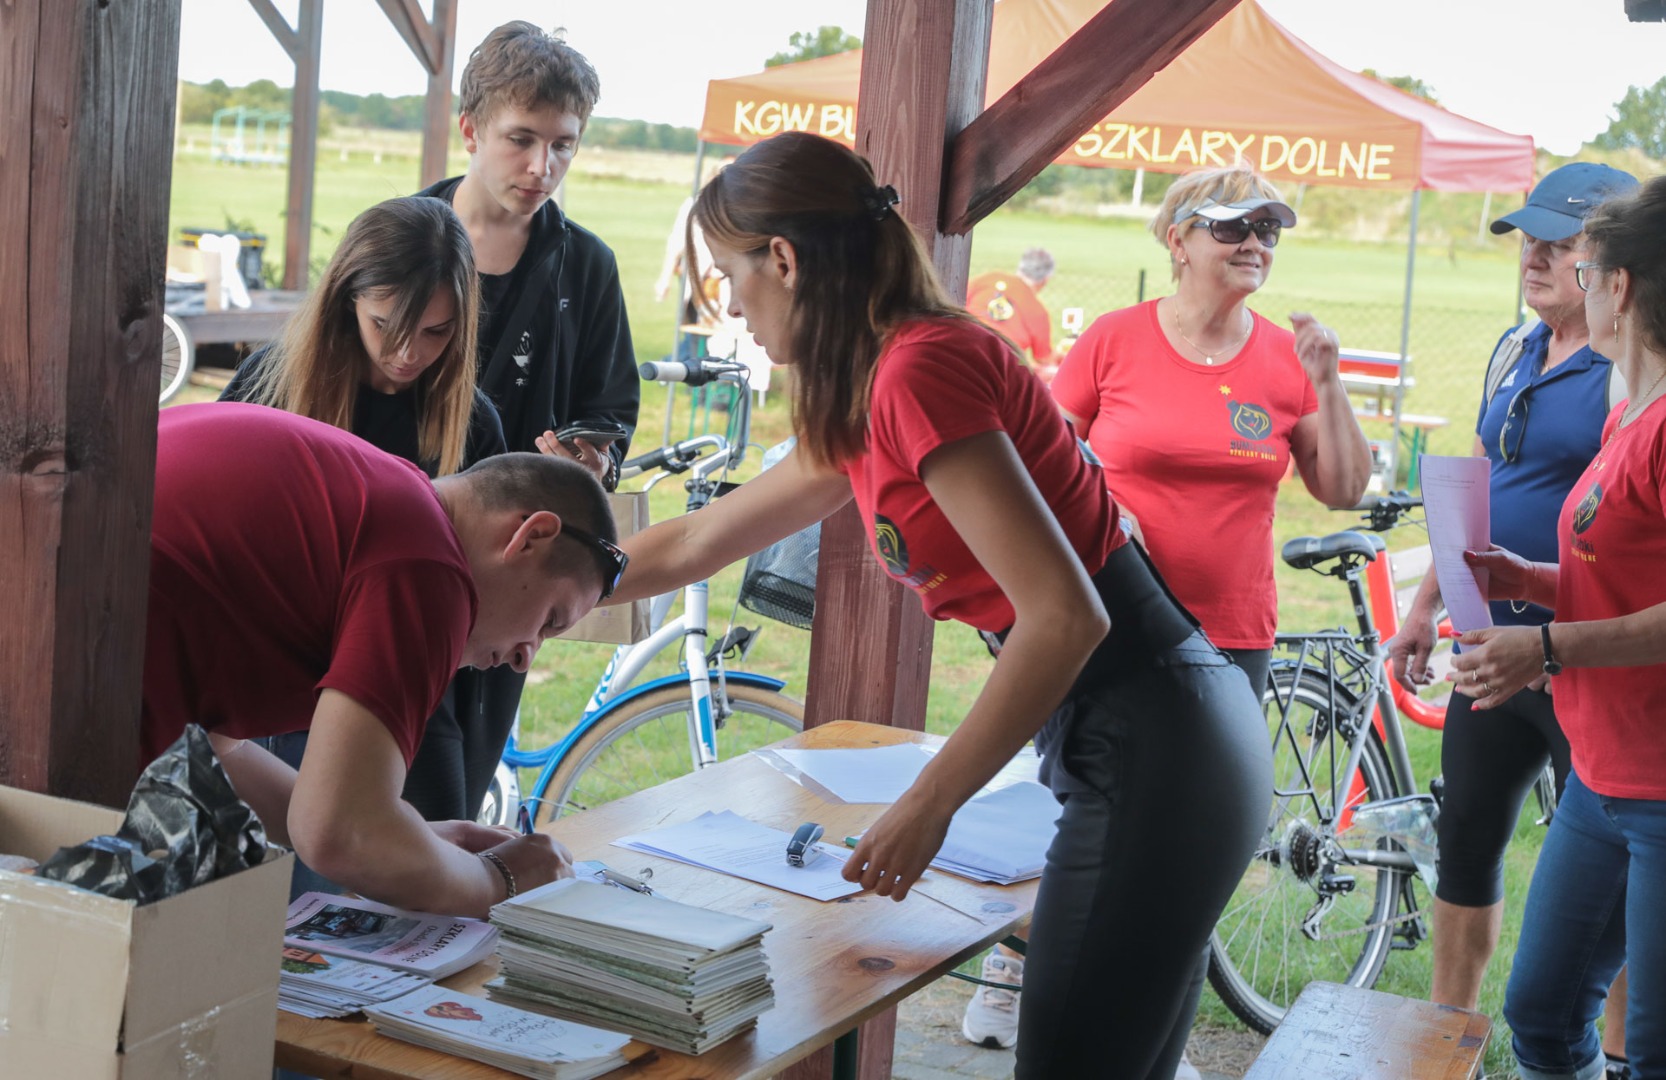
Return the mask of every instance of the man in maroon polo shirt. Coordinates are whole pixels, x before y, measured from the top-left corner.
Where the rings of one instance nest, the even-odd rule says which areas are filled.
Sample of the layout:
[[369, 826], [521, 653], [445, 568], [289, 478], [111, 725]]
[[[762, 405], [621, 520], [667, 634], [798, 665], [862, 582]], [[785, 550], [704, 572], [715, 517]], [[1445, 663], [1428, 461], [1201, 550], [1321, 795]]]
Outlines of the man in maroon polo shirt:
[[[545, 835], [515, 837], [466, 822], [426, 823], [399, 795], [425, 721], [457, 667], [529, 666], [543, 639], [561, 633], [608, 593], [622, 568], [611, 545], [616, 535], [600, 483], [573, 461], [534, 454], [506, 454], [439, 481], [335, 427], [260, 406], [218, 403], [170, 408], [160, 416], [141, 734], [145, 760], [162, 751], [192, 721], [206, 728], [239, 794], [257, 811], [273, 839], [293, 846], [307, 864], [350, 890], [400, 907], [479, 916], [508, 893], [570, 874], [568, 854]], [[248, 739], [308, 728], [309, 754], [298, 773]]]

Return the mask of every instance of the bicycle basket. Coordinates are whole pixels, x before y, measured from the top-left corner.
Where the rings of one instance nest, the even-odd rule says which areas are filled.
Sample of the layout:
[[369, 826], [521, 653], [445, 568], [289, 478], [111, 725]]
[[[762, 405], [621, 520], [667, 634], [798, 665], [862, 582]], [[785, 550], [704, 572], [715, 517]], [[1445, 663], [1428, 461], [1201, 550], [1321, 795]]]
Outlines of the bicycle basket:
[[821, 526], [818, 522], [771, 545], [751, 556], [746, 562], [738, 597], [739, 603], [751, 611], [803, 629], [809, 629], [813, 621]]

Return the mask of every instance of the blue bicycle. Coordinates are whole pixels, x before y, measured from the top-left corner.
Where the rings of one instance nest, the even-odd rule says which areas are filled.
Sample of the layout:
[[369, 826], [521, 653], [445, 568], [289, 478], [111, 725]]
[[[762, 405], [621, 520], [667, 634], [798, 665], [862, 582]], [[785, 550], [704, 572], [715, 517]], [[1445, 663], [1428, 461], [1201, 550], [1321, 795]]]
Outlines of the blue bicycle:
[[[666, 621], [678, 593], [668, 593], [652, 600], [650, 637], [615, 650], [577, 724], [560, 741], [541, 749], [526, 749], [512, 733], [480, 820], [508, 824], [523, 804], [538, 823], [589, 808], [783, 739], [803, 729], [803, 704], [785, 694], [783, 680], [726, 666], [731, 658], [743, 662], [758, 630], [733, 626], [713, 644], [708, 630], [709, 582], [700, 580], [682, 589], [683, 613]], [[694, 386], [718, 381], [740, 387], [733, 407], [741, 411], [736, 442], [712, 433], [671, 444], [624, 463], [624, 479], [653, 473], [647, 488], [668, 476], [686, 474], [687, 511], [698, 510], [726, 489], [723, 477], [742, 460], [747, 446], [749, 416], [744, 364], [700, 359], [689, 364], [643, 364], [644, 378], [680, 380]], [[636, 684], [655, 656], [681, 645], [681, 672]], [[521, 769], [539, 770], [523, 801], [517, 778]]]

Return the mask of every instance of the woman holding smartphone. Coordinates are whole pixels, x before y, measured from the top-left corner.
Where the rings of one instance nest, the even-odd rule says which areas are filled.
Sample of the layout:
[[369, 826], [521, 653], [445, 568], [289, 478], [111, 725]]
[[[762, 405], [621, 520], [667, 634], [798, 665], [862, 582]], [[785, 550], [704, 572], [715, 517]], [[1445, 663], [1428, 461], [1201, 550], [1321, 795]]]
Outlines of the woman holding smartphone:
[[[878, 558], [892, 576], [915, 590], [933, 617], [958, 619], [1004, 641], [998, 661], [969, 713], [913, 786], [863, 835], [844, 874], [883, 895], [902, 901], [940, 846], [954, 812], [1034, 737], [1062, 814], [1040, 885], [1017, 1052], [1018, 1077], [1172, 1077], [1196, 1003], [1189, 990], [1198, 955], [1255, 847], [1270, 783], [1270, 753], [1258, 704], [1242, 672], [1206, 640], [1122, 530], [1097, 468], [1085, 460], [1044, 387], [1007, 344], [945, 295], [915, 234], [892, 210], [897, 193], [876, 183], [868, 162], [829, 139], [793, 132], [754, 145], [701, 191], [692, 213], [732, 291], [729, 305], [775, 362], [796, 367], [793, 414], [798, 446], [776, 466], [704, 509], [646, 530], [624, 542], [632, 560], [615, 600], [652, 595], [702, 577], [855, 501]], [[1155, 886], [1143, 869], [1161, 865], [1165, 881]]]
[[[506, 448], [497, 410], [475, 386], [478, 290], [471, 243], [455, 213], [445, 201], [421, 196], [390, 199], [365, 211], [352, 222], [322, 276], [277, 343], [247, 357], [220, 399], [247, 401], [294, 412], [349, 431], [382, 450], [412, 462], [432, 476], [447, 475]], [[460, 672], [427, 727], [403, 794], [428, 820], [472, 819], [480, 802], [468, 798], [461, 717], [471, 715], [477, 672]], [[274, 738], [270, 750], [297, 766], [307, 743], [305, 731]]]

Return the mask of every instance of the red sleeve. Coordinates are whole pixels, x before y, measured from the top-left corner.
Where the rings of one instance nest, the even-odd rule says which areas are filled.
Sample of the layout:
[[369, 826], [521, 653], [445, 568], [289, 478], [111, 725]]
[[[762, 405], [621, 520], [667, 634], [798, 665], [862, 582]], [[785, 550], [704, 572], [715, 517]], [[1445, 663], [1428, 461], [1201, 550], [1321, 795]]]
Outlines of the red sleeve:
[[992, 430], [1005, 430], [998, 403], [1004, 390], [999, 373], [1010, 368], [1021, 371], [1017, 363], [972, 362], [971, 356], [982, 350], [1009, 351], [1009, 345], [977, 322], [956, 320], [960, 325], [931, 325], [922, 332], [909, 328], [885, 352], [872, 396], [870, 430], [892, 458], [918, 477], [921, 460], [940, 446]]
[[1085, 428], [1077, 434], [1085, 436], [1099, 410], [1099, 388], [1101, 384], [1101, 361], [1110, 354], [1103, 342], [1111, 335], [1102, 317], [1093, 323], [1072, 346], [1060, 362], [1060, 366], [1050, 385], [1055, 400], [1064, 411], [1080, 419]]
[[330, 666], [316, 688], [339, 690], [370, 711], [390, 730], [408, 767], [414, 757], [426, 723], [456, 671], [474, 618], [475, 602], [471, 583], [454, 567], [423, 560], [402, 560], [380, 563], [348, 580], [342, 596]]

